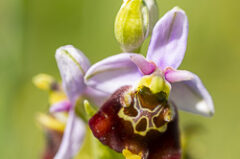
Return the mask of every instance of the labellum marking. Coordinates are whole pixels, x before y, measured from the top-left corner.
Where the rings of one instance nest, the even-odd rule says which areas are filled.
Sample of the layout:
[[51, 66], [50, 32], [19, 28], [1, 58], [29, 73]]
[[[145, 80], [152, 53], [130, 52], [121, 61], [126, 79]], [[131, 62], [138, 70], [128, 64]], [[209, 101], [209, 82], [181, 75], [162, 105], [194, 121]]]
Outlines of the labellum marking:
[[[143, 89], [142, 93], [150, 94], [145, 100], [150, 100], [145, 103], [145, 107], [143, 108], [139, 98], [143, 97], [139, 95], [140, 89], [144, 87], [138, 87], [138, 89], [134, 89], [130, 86], [124, 86], [119, 89], [104, 103], [100, 109], [89, 121], [89, 125], [95, 137], [99, 139], [99, 141], [118, 152], [123, 152], [124, 156], [128, 159], [180, 159], [181, 155], [178, 126], [178, 116], [176, 106], [168, 104], [167, 98], [159, 97], [165, 93], [156, 92], [151, 94], [150, 92], [154, 92], [148, 87]], [[153, 98], [157, 98], [159, 103], [154, 108], [149, 106], [148, 104], [152, 105], [156, 99]], [[125, 98], [126, 94], [129, 98]]]
[[167, 124], [173, 119], [174, 113], [173, 115], [171, 106], [167, 103], [166, 97], [166, 93], [165, 92], [161, 92], [156, 94], [153, 94], [150, 89], [144, 86], [137, 91], [132, 93], [133, 94], [125, 93], [122, 102], [127, 102], [124, 99], [128, 99], [131, 98], [131, 103], [123, 104], [126, 107], [122, 107], [119, 112], [118, 116], [123, 119], [130, 122], [133, 128], [135, 134], [138, 134], [142, 136], [146, 136], [147, 133], [151, 130], [156, 130], [160, 132], [165, 132], [167, 128]]

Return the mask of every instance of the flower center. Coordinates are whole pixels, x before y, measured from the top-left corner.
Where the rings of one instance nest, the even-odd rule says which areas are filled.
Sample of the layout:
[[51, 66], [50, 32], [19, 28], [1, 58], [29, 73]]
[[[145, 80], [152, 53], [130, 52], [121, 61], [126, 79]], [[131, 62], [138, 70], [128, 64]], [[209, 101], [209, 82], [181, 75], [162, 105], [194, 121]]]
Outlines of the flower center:
[[121, 102], [123, 106], [119, 111], [118, 116], [123, 119], [130, 122], [133, 128], [135, 134], [140, 134], [138, 135], [145, 136], [151, 130], [155, 130], [161, 132], [165, 132], [167, 128], [167, 124], [172, 120], [174, 116], [174, 112], [172, 108], [168, 103], [168, 97], [169, 87], [167, 90], [165, 81], [158, 76], [149, 76], [144, 78], [140, 82], [137, 89], [133, 91], [131, 90], [123, 95]]

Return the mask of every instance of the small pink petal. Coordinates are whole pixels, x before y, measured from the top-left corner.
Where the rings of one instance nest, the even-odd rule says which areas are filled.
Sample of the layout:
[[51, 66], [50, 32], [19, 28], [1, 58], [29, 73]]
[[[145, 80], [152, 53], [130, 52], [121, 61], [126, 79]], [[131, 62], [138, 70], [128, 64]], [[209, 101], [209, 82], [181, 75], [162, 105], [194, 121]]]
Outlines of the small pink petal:
[[182, 70], [176, 70], [170, 67], [169, 67], [164, 71], [165, 75], [165, 79], [170, 82], [172, 83], [174, 82], [178, 82], [183, 81], [190, 80], [194, 78], [193, 74], [188, 71]]
[[131, 55], [130, 57], [131, 59], [137, 66], [144, 75], [148, 75], [154, 72], [156, 68], [156, 65], [153, 63], [147, 61], [144, 56], [136, 54], [137, 55]]

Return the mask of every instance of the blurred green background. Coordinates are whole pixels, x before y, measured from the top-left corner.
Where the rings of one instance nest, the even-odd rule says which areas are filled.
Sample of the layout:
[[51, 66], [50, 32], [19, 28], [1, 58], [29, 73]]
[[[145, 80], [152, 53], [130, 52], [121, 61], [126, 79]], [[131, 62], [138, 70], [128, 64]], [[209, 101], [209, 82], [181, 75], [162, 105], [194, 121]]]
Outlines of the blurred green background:
[[[35, 116], [37, 112], [47, 112], [47, 94], [35, 88], [31, 81], [33, 76], [42, 72], [51, 74], [60, 79], [54, 56], [55, 50], [59, 47], [66, 44], [72, 44], [80, 49], [88, 56], [92, 63], [109, 56], [120, 52], [119, 46], [114, 38], [113, 30], [114, 18], [121, 4], [121, 0], [18, 0], [0, 0], [0, 117], [0, 157], [6, 159], [33, 159], [38, 158], [44, 143], [43, 133], [36, 125]], [[184, 9], [188, 16], [190, 25], [188, 47], [186, 55], [181, 68], [190, 70], [198, 74], [202, 79], [212, 96], [215, 104], [216, 112], [214, 118], [206, 118], [182, 112], [180, 113], [181, 127], [191, 124], [197, 123], [203, 127], [203, 131], [198, 137], [194, 138], [194, 142], [197, 148], [193, 150], [197, 158], [212, 159], [233, 159], [240, 158], [240, 103], [239, 105], [240, 75], [239, 71], [240, 65], [240, 19], [239, 21], [240, 12], [239, 8], [240, 2], [235, 0], [200, 0], [196, 1], [188, 0], [158, 0], [161, 17], [168, 10], [177, 5]], [[144, 45], [143, 53], [146, 53], [147, 41]]]

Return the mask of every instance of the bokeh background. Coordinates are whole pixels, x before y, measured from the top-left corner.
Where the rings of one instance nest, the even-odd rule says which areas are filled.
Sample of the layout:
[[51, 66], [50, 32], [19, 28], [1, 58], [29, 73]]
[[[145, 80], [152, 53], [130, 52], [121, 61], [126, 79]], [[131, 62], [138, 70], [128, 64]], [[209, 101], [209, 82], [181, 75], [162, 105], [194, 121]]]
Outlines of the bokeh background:
[[[114, 19], [122, 0], [18, 0], [0, 0], [0, 156], [4, 159], [32, 159], [39, 158], [40, 152], [44, 145], [44, 137], [42, 131], [36, 124], [35, 117], [37, 112], [47, 112], [47, 94], [35, 88], [32, 83], [32, 77], [39, 73], [48, 73], [60, 79], [54, 56], [55, 50], [59, 47], [66, 44], [72, 44], [80, 49], [88, 56], [92, 63], [114, 54], [120, 53], [120, 49], [114, 37], [113, 30]], [[216, 112], [214, 118], [206, 118], [194, 115], [188, 113], [180, 112], [181, 128], [185, 127], [192, 124], [200, 128], [201, 132], [193, 140], [192, 152], [196, 158], [203, 159], [235, 159], [240, 158], [240, 106], [239, 102], [240, 98], [240, 70], [239, 72], [240, 64], [240, 18], [239, 1], [235, 0], [200, 0], [196, 1], [190, 0], [159, 0], [160, 17], [168, 10], [177, 5], [184, 9], [188, 15], [190, 28], [188, 46], [187, 52], [181, 68], [191, 70], [199, 75], [212, 95], [215, 104]], [[149, 40], [147, 40], [144, 45], [142, 51], [145, 55]]]

